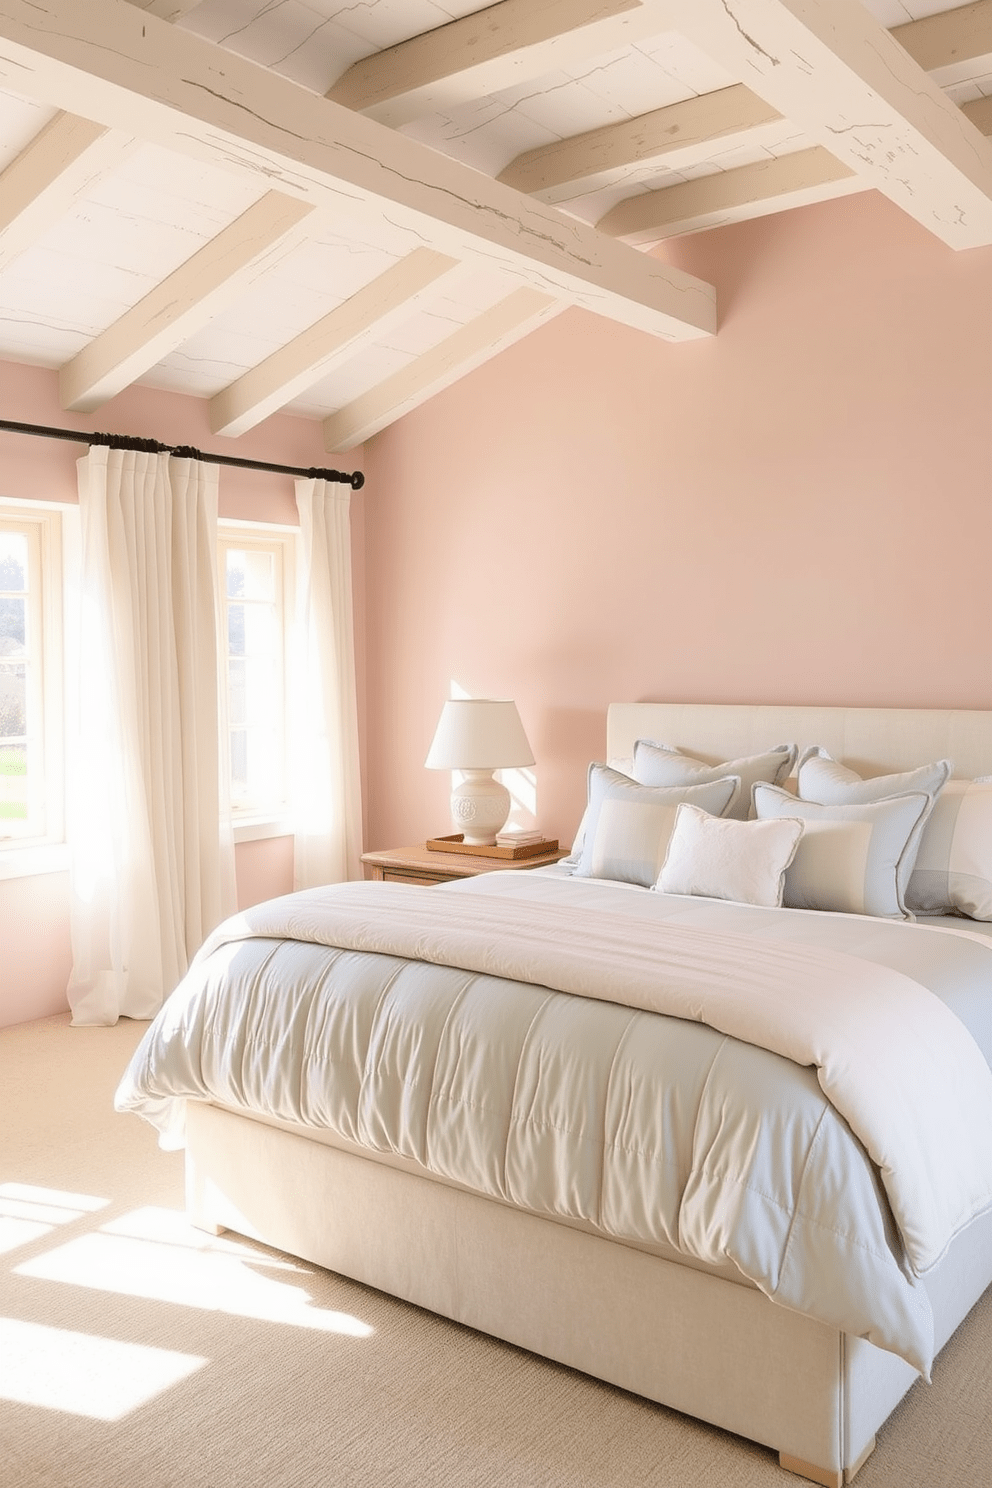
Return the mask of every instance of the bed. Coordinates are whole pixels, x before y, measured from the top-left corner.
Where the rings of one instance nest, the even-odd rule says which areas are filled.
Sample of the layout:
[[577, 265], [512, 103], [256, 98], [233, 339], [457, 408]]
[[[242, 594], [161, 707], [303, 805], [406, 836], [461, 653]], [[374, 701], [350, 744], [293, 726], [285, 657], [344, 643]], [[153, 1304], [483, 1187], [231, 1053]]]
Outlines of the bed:
[[[992, 925], [955, 915], [918, 920], [728, 904], [697, 896], [666, 895], [563, 868], [499, 875], [437, 888], [355, 884], [262, 906], [217, 933], [192, 975], [197, 990], [171, 998], [140, 1047], [118, 1092], [118, 1105], [156, 1122], [166, 1143], [185, 1145], [188, 1213], [205, 1230], [232, 1229], [773, 1448], [786, 1468], [828, 1486], [850, 1481], [873, 1448], [877, 1430], [992, 1281], [992, 1180], [986, 1170], [992, 1119]], [[624, 768], [638, 740], [661, 740], [713, 764], [761, 754], [776, 739], [821, 746], [867, 779], [950, 758], [956, 778], [972, 781], [992, 770], [992, 712], [618, 704], [608, 710], [607, 757]], [[820, 1021], [858, 1024], [867, 1002], [890, 1008], [872, 1044], [820, 1055]], [[793, 1026], [789, 985], [800, 966], [812, 1010]], [[657, 1003], [657, 938], [664, 923], [667, 1001]], [[273, 1076], [261, 1062], [274, 1044], [291, 1050], [290, 1066]], [[686, 1152], [646, 1159], [683, 1127]], [[876, 1093], [891, 1057], [895, 1105]], [[606, 1067], [603, 1097], [590, 1095], [596, 1060]], [[409, 1071], [429, 1067], [431, 1086], [419, 1095]], [[913, 1070], [910, 1100], [896, 1090], [906, 1060]], [[765, 1104], [756, 1117], [739, 1091], [754, 1087]], [[660, 1069], [680, 1093], [660, 1099]], [[679, 1181], [665, 1194], [651, 1186], [674, 1171]], [[696, 965], [705, 942], [706, 979], [697, 986]], [[312, 990], [336, 979], [329, 1005]], [[297, 978], [311, 990], [285, 997]]]

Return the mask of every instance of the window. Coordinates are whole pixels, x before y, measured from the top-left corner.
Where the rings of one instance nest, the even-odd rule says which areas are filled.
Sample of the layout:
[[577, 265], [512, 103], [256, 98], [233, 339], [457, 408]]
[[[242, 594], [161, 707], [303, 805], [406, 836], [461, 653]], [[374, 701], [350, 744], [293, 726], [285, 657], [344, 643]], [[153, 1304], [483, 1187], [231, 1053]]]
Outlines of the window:
[[58, 511], [0, 506], [0, 850], [42, 840], [61, 840], [63, 834], [60, 517]]
[[222, 676], [226, 668], [231, 799], [235, 816], [274, 816], [284, 812], [287, 796], [287, 652], [293, 569], [293, 537], [287, 533], [223, 526], [219, 538], [220, 587], [226, 654], [221, 656]]

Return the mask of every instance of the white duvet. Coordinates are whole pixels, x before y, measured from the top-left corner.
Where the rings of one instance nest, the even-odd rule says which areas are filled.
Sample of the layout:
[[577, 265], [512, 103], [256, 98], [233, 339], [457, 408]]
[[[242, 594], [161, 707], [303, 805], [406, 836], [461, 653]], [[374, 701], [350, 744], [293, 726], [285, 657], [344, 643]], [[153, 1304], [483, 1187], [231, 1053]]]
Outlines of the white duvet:
[[941, 996], [965, 983], [974, 1008], [992, 982], [992, 944], [913, 926], [613, 891], [589, 881], [493, 874], [439, 890], [384, 884], [336, 886], [260, 905], [217, 930], [136, 1054], [117, 1101], [167, 1128], [187, 1095], [328, 1128], [375, 1151], [396, 1153], [478, 1191], [637, 1242], [666, 1243], [707, 1264], [732, 1264], [777, 1300], [892, 1348], [926, 1372], [934, 1348], [928, 1298], [916, 1281], [938, 1262], [957, 1233], [992, 1203], [992, 1074], [975, 1037]]

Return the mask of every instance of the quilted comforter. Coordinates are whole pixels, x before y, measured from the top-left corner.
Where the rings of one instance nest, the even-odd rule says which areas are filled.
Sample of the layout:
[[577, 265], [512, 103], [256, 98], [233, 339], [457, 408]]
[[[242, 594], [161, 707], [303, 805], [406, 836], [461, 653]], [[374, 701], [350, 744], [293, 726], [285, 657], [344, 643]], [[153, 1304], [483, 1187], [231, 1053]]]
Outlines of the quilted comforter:
[[894, 1351], [927, 1374], [934, 1349], [929, 1296], [920, 1281], [963, 1227], [992, 1205], [992, 942], [969, 934], [857, 917], [756, 909], [535, 874], [494, 874], [443, 888], [351, 884], [289, 896], [239, 915], [215, 931], [141, 1043], [118, 1090], [116, 1105], [152, 1120], [167, 1145], [181, 1144], [186, 1099], [197, 1099], [329, 1131], [374, 1153], [391, 1154], [477, 1192], [635, 1244], [671, 1248], [698, 1263], [733, 1268], [774, 1300]]

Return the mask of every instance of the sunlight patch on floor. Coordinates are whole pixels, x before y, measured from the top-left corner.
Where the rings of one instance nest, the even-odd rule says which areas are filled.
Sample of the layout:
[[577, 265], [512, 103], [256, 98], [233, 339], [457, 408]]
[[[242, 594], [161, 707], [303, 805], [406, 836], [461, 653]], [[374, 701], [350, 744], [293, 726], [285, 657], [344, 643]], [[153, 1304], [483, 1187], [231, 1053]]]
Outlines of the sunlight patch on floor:
[[9, 1318], [0, 1318], [0, 1399], [109, 1422], [120, 1419], [202, 1368], [210, 1361], [202, 1357], [84, 1334]]
[[147, 1207], [110, 1221], [107, 1225], [26, 1261], [14, 1269], [20, 1275], [316, 1331], [367, 1339], [376, 1330], [353, 1315], [317, 1307], [305, 1287], [309, 1272], [303, 1265], [259, 1251], [245, 1243], [223, 1237], [213, 1237], [192, 1228], [180, 1212]]
[[108, 1205], [109, 1199], [49, 1189], [22, 1183], [9, 1182], [0, 1184], [0, 1255], [41, 1238], [57, 1227], [80, 1219]]

